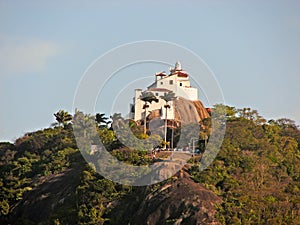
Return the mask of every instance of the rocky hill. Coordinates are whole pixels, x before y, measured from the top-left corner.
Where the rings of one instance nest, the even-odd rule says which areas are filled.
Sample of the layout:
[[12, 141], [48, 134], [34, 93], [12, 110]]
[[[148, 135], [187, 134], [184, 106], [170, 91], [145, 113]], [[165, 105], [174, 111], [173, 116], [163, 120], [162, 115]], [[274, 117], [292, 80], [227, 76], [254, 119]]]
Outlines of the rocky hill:
[[[193, 181], [187, 171], [186, 167], [175, 176], [157, 187], [153, 186], [145, 188], [141, 188], [133, 195], [129, 198], [127, 198], [117, 201], [114, 206], [108, 214], [108, 217], [113, 219], [106, 224], [137, 224], [144, 225], [167, 224], [172, 224], [176, 225], [185, 224], [220, 224], [215, 217], [217, 204], [221, 203], [221, 198], [217, 196], [212, 192], [205, 188], [201, 185]], [[127, 215], [133, 215], [130, 217]]]
[[[185, 168], [176, 175], [162, 184], [154, 186], [136, 188], [131, 192], [119, 198], [105, 203], [107, 208], [103, 217], [108, 219], [103, 224], [137, 224], [141, 225], [168, 224], [221, 224], [215, 219], [216, 208], [216, 204], [221, 202], [221, 198], [199, 184], [193, 181]], [[59, 213], [63, 214], [63, 210], [70, 207], [78, 208], [77, 204], [74, 200], [76, 197], [76, 189], [80, 183], [78, 169], [71, 169], [59, 174], [41, 178], [37, 181], [36, 186], [31, 191], [24, 195], [23, 199], [14, 207], [10, 214], [9, 224], [39, 224], [47, 218], [50, 218]]]
[[[71, 122], [61, 121], [60, 125], [29, 133], [18, 139], [13, 143], [0, 143], [0, 225], [12, 225], [107, 224], [138, 224], [257, 224], [299, 224], [300, 218], [300, 131], [295, 122], [286, 118], [266, 121], [256, 111], [248, 108], [238, 109], [229, 106], [217, 105], [213, 110], [217, 113], [226, 110], [226, 133], [218, 155], [206, 170], [199, 172], [199, 163], [202, 153], [192, 158], [186, 166], [175, 175], [159, 183], [142, 187], [135, 187], [114, 183], [95, 172], [95, 167], [85, 162], [76, 146]], [[100, 123], [95, 135], [99, 135], [112, 155], [122, 161], [135, 165], [151, 165], [156, 162], [169, 163], [166, 170], [161, 170], [159, 176], [168, 177], [169, 170], [187, 159], [174, 157], [173, 161], [168, 159], [169, 155], [163, 152], [154, 159], [148, 151], [131, 149], [121, 144], [116, 138], [111, 128]], [[137, 137], [147, 138], [140, 126], [133, 123]], [[199, 148], [203, 147], [201, 141], [201, 134], [199, 134]], [[77, 112], [84, 118], [91, 116]]]

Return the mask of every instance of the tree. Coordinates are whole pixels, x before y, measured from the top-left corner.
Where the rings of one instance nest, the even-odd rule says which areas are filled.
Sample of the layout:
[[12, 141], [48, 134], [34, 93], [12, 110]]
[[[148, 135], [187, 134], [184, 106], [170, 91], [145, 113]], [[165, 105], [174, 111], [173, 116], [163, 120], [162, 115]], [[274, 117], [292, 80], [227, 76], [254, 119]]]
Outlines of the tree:
[[282, 128], [292, 128], [297, 129], [297, 125], [296, 125], [295, 121], [292, 120], [287, 118], [282, 118], [278, 119], [274, 122]]
[[99, 136], [98, 134], [94, 116], [92, 116], [88, 114], [84, 114], [83, 112], [76, 110], [74, 115], [73, 122], [73, 128], [74, 134], [76, 138], [77, 145], [81, 151], [81, 153], [90, 153], [90, 145], [92, 144], [96, 144], [99, 140]]
[[101, 128], [107, 127], [107, 125], [111, 122], [106, 121], [108, 120], [108, 118], [107, 116], [106, 118], [104, 113], [97, 113], [95, 119], [95, 120], [97, 123], [100, 129]]
[[216, 104], [213, 106], [212, 113], [212, 117], [218, 121], [223, 122], [225, 122], [225, 120], [234, 120], [232, 119], [236, 118], [237, 109], [234, 108], [236, 107], [233, 107], [221, 104]]
[[164, 105], [165, 111], [165, 120], [164, 133], [164, 137], [165, 147], [166, 149], [167, 137], [167, 111], [169, 107], [170, 109], [169, 101], [173, 101], [171, 100], [175, 99], [175, 93], [171, 91], [168, 92], [163, 94], [165, 95], [160, 98], [164, 100], [166, 104]]
[[257, 124], [262, 124], [266, 122], [266, 120], [261, 116], [259, 114], [257, 110], [253, 110], [250, 108], [245, 108], [241, 109], [238, 109], [237, 111], [239, 115], [240, 119], [241, 118], [255, 122]]
[[61, 110], [56, 113], [54, 115], [58, 124], [63, 126], [64, 128], [72, 119], [72, 115], [71, 115], [67, 112], [63, 111], [65, 110]]
[[110, 149], [111, 146], [115, 140], [115, 136], [113, 131], [106, 127], [102, 127], [104, 128], [98, 129], [98, 133], [101, 140], [101, 141], [106, 148], [109, 149]]
[[121, 122], [125, 119], [121, 116], [121, 113], [115, 113], [111, 116], [110, 117], [112, 121], [111, 128], [114, 129], [118, 127], [120, 123]]
[[158, 102], [159, 101], [153, 93], [148, 91], [145, 91], [141, 93], [140, 99], [144, 102], [143, 109], [145, 110], [144, 123], [144, 133], [146, 133], [146, 124], [147, 112], [147, 108], [149, 108], [149, 104], [146, 103], [150, 103], [151, 104], [154, 100], [154, 102]]
[[200, 145], [200, 149], [204, 151], [207, 145], [209, 138], [212, 133], [212, 122], [211, 118], [204, 118], [204, 119], [200, 121], [200, 128], [201, 128], [199, 133], [199, 137], [202, 144]]

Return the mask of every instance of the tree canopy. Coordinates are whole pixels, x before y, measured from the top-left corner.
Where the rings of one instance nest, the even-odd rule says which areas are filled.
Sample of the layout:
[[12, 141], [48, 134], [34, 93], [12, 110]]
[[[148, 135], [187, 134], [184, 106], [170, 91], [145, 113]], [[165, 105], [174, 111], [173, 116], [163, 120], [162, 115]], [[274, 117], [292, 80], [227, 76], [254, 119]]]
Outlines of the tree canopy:
[[[126, 206], [118, 205], [122, 199], [139, 199], [146, 206], [149, 199], [145, 199], [145, 193], [155, 195], [164, 182], [146, 187], [137, 188], [118, 184], [106, 179], [96, 172], [94, 165], [86, 163], [79, 151], [74, 137], [73, 130], [78, 128], [71, 122], [71, 118], [67, 112], [60, 110], [54, 117], [61, 125], [27, 133], [12, 143], [0, 143], [0, 224], [115, 224], [130, 223], [132, 210], [139, 210], [136, 205]], [[247, 108], [241, 109], [217, 104], [211, 111], [226, 118], [226, 133], [219, 153], [213, 163], [205, 171], [199, 171], [199, 164], [202, 154], [193, 157], [188, 168], [189, 175], [194, 181], [218, 195], [223, 201], [217, 205], [216, 219], [222, 224], [297, 224], [300, 219], [300, 130], [295, 122], [287, 118], [267, 121], [258, 115], [258, 111]], [[96, 126], [95, 117], [76, 110], [74, 118], [83, 124], [79, 125], [88, 127], [94, 124], [96, 128], [93, 134], [82, 133], [82, 136], [90, 135], [99, 137], [114, 157], [127, 163], [135, 165], [151, 165], [155, 162], [146, 151], [149, 146], [147, 141], [137, 145], [139, 149], [129, 148], [120, 143], [112, 128], [104, 126]], [[127, 124], [136, 138], [150, 140], [158, 138], [143, 134], [142, 125], [122, 118], [120, 114], [115, 114], [113, 120], [121, 130]], [[212, 121], [207, 119], [200, 122], [200, 126], [204, 127], [199, 134], [204, 139], [209, 141]], [[110, 218], [109, 213], [117, 205], [121, 211], [119, 217]], [[101, 114], [101, 120], [108, 117]], [[169, 218], [168, 222], [172, 221], [177, 218]], [[171, 182], [174, 177], [166, 182]], [[193, 134], [192, 128], [189, 132]]]

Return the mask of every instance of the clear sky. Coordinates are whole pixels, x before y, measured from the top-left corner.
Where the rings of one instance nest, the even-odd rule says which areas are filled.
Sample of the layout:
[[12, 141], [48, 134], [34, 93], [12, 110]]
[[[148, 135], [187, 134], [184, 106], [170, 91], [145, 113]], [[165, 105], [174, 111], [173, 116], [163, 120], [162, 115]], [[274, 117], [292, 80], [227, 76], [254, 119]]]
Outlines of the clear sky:
[[[300, 77], [300, 1], [283, 0], [279, 1], [253, 1], [231, 0], [183, 1], [173, 0], [157, 1], [107, 1], [8, 1], [0, 0], [0, 140], [8, 140], [12, 141], [27, 132], [47, 127], [54, 122], [53, 114], [60, 109], [72, 112], [73, 98], [79, 81], [87, 67], [98, 57], [113, 48], [132, 41], [151, 40], [160, 40], [173, 42], [191, 49], [203, 59], [214, 72], [222, 88], [226, 104], [239, 108], [250, 107], [258, 110], [266, 119], [287, 117], [300, 123], [299, 87]], [[104, 112], [110, 111], [105, 104], [98, 109]], [[157, 71], [148, 70], [141, 73], [150, 75]]]

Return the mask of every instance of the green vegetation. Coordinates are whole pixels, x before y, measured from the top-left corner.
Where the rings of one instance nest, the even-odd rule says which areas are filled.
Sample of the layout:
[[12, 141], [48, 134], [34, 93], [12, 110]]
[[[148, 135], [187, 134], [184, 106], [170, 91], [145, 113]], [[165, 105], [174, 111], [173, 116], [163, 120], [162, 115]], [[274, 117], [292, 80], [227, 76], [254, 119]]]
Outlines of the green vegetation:
[[190, 173], [195, 181], [201, 183], [222, 197], [223, 203], [219, 205], [218, 219], [225, 224], [298, 224], [300, 217], [300, 152], [299, 150], [300, 132], [294, 122], [288, 119], [271, 120], [267, 123], [263, 118], [259, 116], [256, 110], [252, 110], [248, 108], [237, 110], [231, 107], [227, 107], [227, 129], [225, 138], [218, 156], [212, 165], [205, 171], [199, 172], [196, 165], [191, 168]]
[[[73, 133], [72, 117], [66, 112], [62, 110], [54, 114], [58, 123], [53, 127], [26, 134], [13, 143], [0, 143], [0, 224], [117, 224], [118, 218], [109, 218], [109, 212], [119, 200], [126, 198], [142, 198], [145, 189], [130, 187], [114, 183], [104, 178], [95, 172], [93, 165], [88, 165], [83, 159], [77, 147]], [[248, 108], [241, 109], [220, 105], [216, 105], [213, 110], [214, 114], [225, 115], [227, 121], [225, 138], [220, 151], [214, 162], [204, 171], [198, 171], [197, 159], [201, 159], [201, 154], [195, 157], [189, 172], [193, 180], [211, 190], [223, 199], [218, 208], [217, 219], [224, 224], [299, 224], [300, 218], [300, 131], [294, 121], [287, 119], [265, 121], [256, 111]], [[105, 114], [98, 114], [94, 117], [80, 112], [76, 112], [73, 119], [81, 118], [88, 127], [92, 117], [95, 122], [97, 133], [91, 135], [99, 136], [110, 153], [120, 160], [136, 165], [146, 165], [154, 162], [146, 150], [150, 149], [151, 143], [162, 143], [161, 137], [144, 134], [143, 126], [131, 121], [126, 121], [118, 114], [113, 115], [111, 127]], [[134, 135], [124, 134], [126, 138], [132, 138], [130, 142], [136, 142], [137, 149], [125, 147], [115, 135], [113, 127], [124, 129], [127, 124]], [[201, 129], [199, 147], [204, 150], [212, 130], [210, 120], [206, 119], [200, 122]], [[162, 184], [156, 184], [146, 190], [157, 189]], [[181, 134], [175, 130], [175, 137]], [[138, 143], [139, 139], [146, 140]]]

